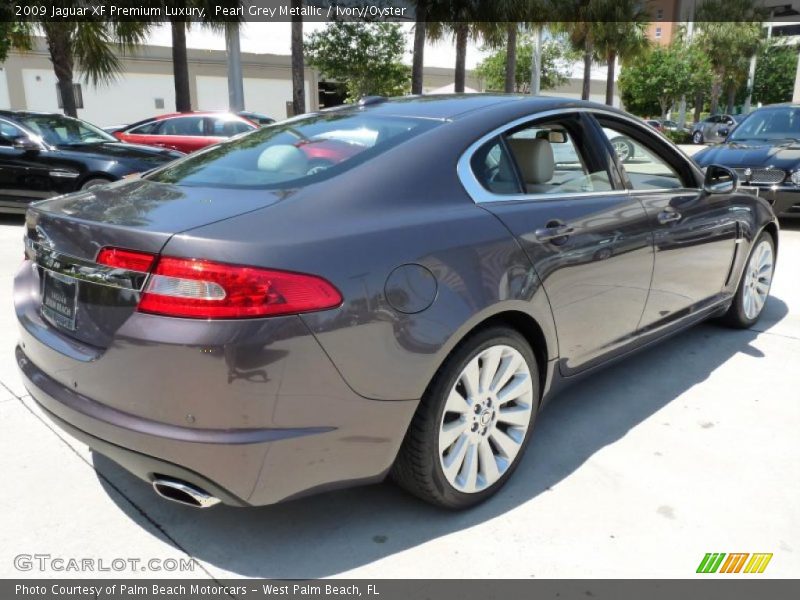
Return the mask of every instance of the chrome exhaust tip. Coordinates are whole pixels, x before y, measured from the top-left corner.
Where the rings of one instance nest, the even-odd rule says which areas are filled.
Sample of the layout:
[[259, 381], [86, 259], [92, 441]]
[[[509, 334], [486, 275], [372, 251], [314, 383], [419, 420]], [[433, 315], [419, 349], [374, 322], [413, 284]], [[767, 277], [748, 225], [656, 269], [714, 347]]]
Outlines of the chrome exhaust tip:
[[208, 508], [220, 503], [219, 499], [209, 494], [203, 490], [193, 485], [183, 481], [160, 477], [153, 480], [152, 484], [155, 491], [161, 497], [171, 501], [197, 508]]

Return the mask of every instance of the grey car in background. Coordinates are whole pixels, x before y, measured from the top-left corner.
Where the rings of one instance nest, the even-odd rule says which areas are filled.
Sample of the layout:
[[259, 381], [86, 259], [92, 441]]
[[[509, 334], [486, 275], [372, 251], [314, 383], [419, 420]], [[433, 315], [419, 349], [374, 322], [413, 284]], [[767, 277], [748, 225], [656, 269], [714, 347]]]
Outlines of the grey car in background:
[[[540, 409], [564, 386], [608, 363], [710, 317], [720, 317], [734, 327], [749, 327], [758, 320], [768, 296], [778, 247], [778, 224], [767, 201], [737, 190], [736, 173], [712, 164], [704, 173], [674, 145], [638, 119], [604, 105], [555, 98], [476, 95], [370, 100], [283, 121], [200, 151], [141, 177], [33, 204], [25, 217], [25, 259], [14, 281], [14, 300], [20, 335], [15, 357], [30, 395], [56, 424], [149, 483], [165, 498], [195, 507], [264, 505], [336, 488], [380, 481], [389, 475], [411, 493], [445, 508], [466, 508], [495, 494], [520, 463]], [[633, 160], [622, 162], [613, 142], [622, 136], [634, 146]], [[311, 159], [315, 147], [325, 147], [330, 163], [322, 169]], [[544, 453], [535, 460], [559, 460]]]
[[736, 126], [743, 117], [742, 115], [719, 114], [711, 116], [695, 124], [692, 129], [692, 141], [696, 144], [723, 142], [728, 135]]

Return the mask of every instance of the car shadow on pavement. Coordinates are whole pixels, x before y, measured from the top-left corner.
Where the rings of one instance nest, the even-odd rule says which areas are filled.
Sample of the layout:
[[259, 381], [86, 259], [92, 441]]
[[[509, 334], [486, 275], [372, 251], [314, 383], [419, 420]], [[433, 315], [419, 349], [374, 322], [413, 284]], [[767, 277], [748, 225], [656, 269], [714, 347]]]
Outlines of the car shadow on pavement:
[[[474, 509], [463, 512], [450, 512], [424, 504], [390, 483], [328, 493], [272, 506], [242, 510], [221, 505], [205, 512], [171, 503], [155, 496], [150, 487], [100, 455], [93, 455], [101, 484], [130, 519], [150, 531], [156, 522], [168, 541], [198, 559], [234, 575], [271, 578], [315, 578], [335, 575], [363, 566], [452, 533], [462, 531], [501, 516], [551, 490], [603, 448], [620, 440], [623, 436], [697, 384], [706, 380], [719, 366], [738, 353], [764, 358], [763, 353], [751, 344], [759, 332], [752, 330], [731, 330], [711, 322], [693, 328], [583, 380], [562, 392], [540, 413], [531, 445], [513, 477], [498, 495]], [[764, 322], [776, 323], [789, 313], [787, 305], [778, 298], [771, 297], [765, 309]], [[647, 460], [659, 460], [658, 453], [647, 447]], [[536, 512], [528, 521], [530, 527], [536, 528]]]

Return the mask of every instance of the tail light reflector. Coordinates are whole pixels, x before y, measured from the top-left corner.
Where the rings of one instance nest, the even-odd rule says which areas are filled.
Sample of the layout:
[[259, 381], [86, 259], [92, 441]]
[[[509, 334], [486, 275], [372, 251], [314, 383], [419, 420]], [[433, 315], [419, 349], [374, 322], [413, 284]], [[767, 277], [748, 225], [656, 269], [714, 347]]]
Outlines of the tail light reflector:
[[260, 317], [316, 311], [335, 307], [342, 303], [342, 297], [333, 285], [321, 278], [311, 275], [192, 259], [162, 257], [157, 261], [145, 287], [138, 309], [143, 312], [179, 317], [214, 319]]

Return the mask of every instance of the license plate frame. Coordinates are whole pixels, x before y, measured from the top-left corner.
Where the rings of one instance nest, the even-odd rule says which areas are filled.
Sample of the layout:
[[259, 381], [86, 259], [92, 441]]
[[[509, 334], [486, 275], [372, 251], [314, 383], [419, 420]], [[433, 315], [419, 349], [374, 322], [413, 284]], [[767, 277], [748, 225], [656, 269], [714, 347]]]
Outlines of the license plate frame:
[[43, 273], [41, 314], [50, 323], [70, 331], [75, 331], [76, 327], [78, 287], [78, 281], [73, 278], [61, 275], [45, 270]]

